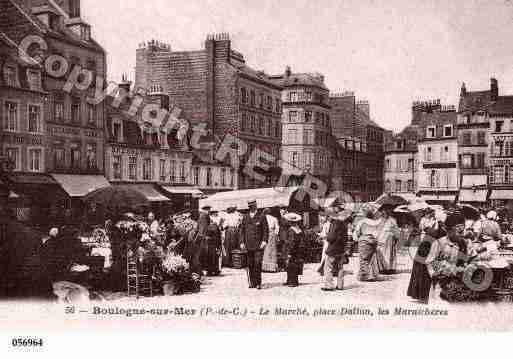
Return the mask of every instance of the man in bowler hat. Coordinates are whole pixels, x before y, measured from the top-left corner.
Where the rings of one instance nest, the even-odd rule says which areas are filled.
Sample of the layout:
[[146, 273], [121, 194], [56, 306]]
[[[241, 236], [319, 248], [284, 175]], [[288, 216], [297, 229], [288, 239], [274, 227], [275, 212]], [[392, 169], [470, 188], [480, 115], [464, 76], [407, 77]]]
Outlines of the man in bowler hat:
[[268, 240], [268, 231], [267, 222], [264, 216], [258, 212], [256, 200], [248, 201], [249, 213], [245, 214], [242, 220], [241, 229], [241, 248], [247, 251], [247, 262], [249, 277], [249, 287], [254, 288], [261, 289], [262, 275], [261, 277], [263, 253]]

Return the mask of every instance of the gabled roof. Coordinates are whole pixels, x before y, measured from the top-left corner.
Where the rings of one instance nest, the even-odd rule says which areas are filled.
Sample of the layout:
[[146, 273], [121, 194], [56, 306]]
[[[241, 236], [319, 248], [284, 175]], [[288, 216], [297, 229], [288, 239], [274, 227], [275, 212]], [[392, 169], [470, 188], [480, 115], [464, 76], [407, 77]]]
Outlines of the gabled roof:
[[[91, 37], [89, 41], [85, 41], [66, 27], [64, 26], [58, 31], [52, 29], [37, 18], [23, 0], [2, 0], [0, 3], [0, 14], [8, 13], [8, 10], [16, 9], [17, 13], [23, 17], [28, 22], [39, 32], [61, 40], [70, 42], [79, 46], [87, 47], [98, 51], [105, 52], [105, 50]], [[54, 1], [48, 0], [48, 6], [54, 7], [59, 13], [63, 13], [63, 11]], [[14, 21], [11, 14], [8, 15], [6, 15], [5, 23], [9, 25]]]
[[274, 81], [272, 81], [270, 77], [262, 71], [257, 71], [248, 66], [244, 64], [243, 65], [239, 65], [231, 64], [240, 74], [244, 75], [249, 78], [257, 81], [264, 82], [266, 85], [271, 86], [279, 90], [281, 90], [281, 86]]
[[320, 77], [314, 74], [308, 73], [293, 73], [289, 76], [281, 75], [276, 76], [272, 76], [272, 79], [276, 81], [280, 86], [285, 87], [299, 86], [303, 85], [308, 86], [314, 86], [322, 89], [328, 91], [328, 89]]

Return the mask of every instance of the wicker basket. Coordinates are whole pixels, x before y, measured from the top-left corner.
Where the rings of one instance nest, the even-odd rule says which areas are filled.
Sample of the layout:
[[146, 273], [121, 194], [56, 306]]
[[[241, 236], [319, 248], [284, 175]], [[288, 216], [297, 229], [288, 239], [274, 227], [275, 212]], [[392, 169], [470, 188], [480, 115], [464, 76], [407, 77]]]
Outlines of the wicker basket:
[[234, 250], [233, 252], [232, 250], [232, 263], [234, 268], [237, 269], [241, 269], [246, 267], [247, 263], [246, 256], [247, 252], [238, 250]]

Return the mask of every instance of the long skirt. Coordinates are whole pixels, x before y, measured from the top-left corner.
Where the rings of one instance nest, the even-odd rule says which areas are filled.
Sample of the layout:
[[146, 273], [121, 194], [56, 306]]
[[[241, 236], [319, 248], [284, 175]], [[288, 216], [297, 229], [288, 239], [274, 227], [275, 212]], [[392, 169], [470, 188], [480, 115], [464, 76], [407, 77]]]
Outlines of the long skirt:
[[267, 245], [264, 250], [263, 257], [262, 270], [265, 272], [278, 272], [278, 261], [277, 244], [277, 240], [278, 236], [275, 234], [270, 234], [269, 239]]
[[223, 255], [223, 264], [226, 266], [232, 266], [232, 252], [239, 249], [239, 244], [238, 231], [236, 227], [228, 227], [225, 232], [224, 244]]
[[358, 280], [363, 281], [371, 280], [376, 279], [377, 273], [377, 260], [376, 255], [377, 249], [377, 245], [374, 241], [370, 241], [362, 237], [359, 242], [359, 267]]
[[425, 264], [425, 260], [430, 251], [431, 243], [423, 240], [420, 244], [413, 262], [412, 270], [407, 295], [412, 298], [424, 302], [428, 301], [432, 283], [431, 277]]
[[208, 244], [207, 248], [206, 259], [206, 268], [205, 268], [208, 274], [212, 275], [216, 275], [220, 273], [219, 264], [219, 252], [217, 247], [213, 244]]
[[397, 247], [395, 239], [393, 237], [389, 237], [384, 244], [379, 243], [377, 247], [376, 256], [379, 273], [383, 274], [396, 272], [397, 266], [396, 260], [397, 254]]

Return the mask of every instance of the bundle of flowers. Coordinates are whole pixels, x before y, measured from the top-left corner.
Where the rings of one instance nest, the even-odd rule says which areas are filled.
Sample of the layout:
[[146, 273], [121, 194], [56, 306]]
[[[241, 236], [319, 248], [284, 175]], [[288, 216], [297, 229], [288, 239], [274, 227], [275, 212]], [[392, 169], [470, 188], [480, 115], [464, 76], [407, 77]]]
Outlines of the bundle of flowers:
[[199, 275], [191, 272], [188, 262], [181, 256], [170, 252], [165, 258], [162, 263], [163, 274], [162, 281], [169, 281], [173, 282], [177, 289], [177, 294], [188, 292], [196, 292], [200, 290], [201, 281]]
[[189, 270], [189, 264], [182, 256], [173, 254], [174, 253], [169, 253], [163, 261], [162, 265], [167, 274], [171, 275], [171, 276], [180, 274]]

